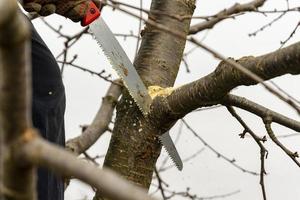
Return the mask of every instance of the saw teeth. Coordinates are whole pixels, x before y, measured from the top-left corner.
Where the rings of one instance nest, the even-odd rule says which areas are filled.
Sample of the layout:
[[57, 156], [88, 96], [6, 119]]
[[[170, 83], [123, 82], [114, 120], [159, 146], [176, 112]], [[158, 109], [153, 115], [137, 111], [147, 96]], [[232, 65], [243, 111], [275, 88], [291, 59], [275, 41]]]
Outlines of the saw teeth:
[[[118, 42], [109, 28], [101, 18], [91, 25], [89, 30], [93, 35], [98, 44], [114, 69], [122, 80], [129, 93], [136, 104], [143, 114], [143, 115], [147, 115], [150, 110], [150, 106], [152, 102], [152, 99], [149, 93], [149, 91], [145, 86], [139, 76], [131, 62], [122, 48]], [[174, 145], [175, 152], [173, 155], [171, 150], [170, 153], [166, 147], [164, 146], [171, 159], [177, 168], [181, 171], [183, 166], [180, 158]], [[159, 138], [162, 144], [163, 144], [162, 138]], [[173, 148], [173, 141], [170, 142]], [[124, 67], [124, 64], [129, 66]], [[169, 139], [172, 140], [168, 134]], [[125, 72], [123, 68], [126, 70]], [[130, 72], [128, 75], [128, 71]]]
[[[115, 70], [116, 72], [123, 82], [123, 83], [127, 89], [130, 95], [135, 103], [139, 109], [143, 114], [145, 116], [149, 113], [145, 111], [143, 109], [137, 102], [133, 96], [134, 96], [130, 90], [127, 84], [126, 85], [126, 81], [123, 80], [122, 76], [118, 70]], [[105, 51], [102, 46], [98, 41], [96, 37], [90, 29], [87, 31], [92, 34], [94, 41], [95, 39], [97, 43], [104, 54], [108, 59], [111, 65], [113, 66], [114, 64], [111, 59], [110, 57]]]
[[158, 137], [159, 140], [162, 145], [166, 151], [168, 155], [172, 161], [173, 163], [179, 171], [182, 171], [182, 166], [179, 166], [177, 163], [177, 161], [176, 163], [173, 157], [172, 157], [170, 153], [167, 149], [167, 147], [166, 149], [160, 137]]

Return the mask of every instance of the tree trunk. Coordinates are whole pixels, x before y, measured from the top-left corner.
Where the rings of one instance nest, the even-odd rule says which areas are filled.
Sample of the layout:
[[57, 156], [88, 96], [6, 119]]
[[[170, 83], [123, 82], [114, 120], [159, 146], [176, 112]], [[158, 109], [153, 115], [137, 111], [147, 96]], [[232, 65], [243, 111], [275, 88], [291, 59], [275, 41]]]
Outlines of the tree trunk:
[[[124, 90], [123, 96], [117, 107], [117, 114], [116, 121], [109, 147], [105, 160], [104, 166], [112, 169], [134, 183], [143, 187], [149, 189], [156, 161], [160, 154], [161, 146], [157, 138], [158, 134], [161, 134], [161, 130], [150, 121], [145, 119], [134, 103], [131, 97]], [[140, 50], [134, 64], [143, 80], [147, 86], [156, 85], [163, 87], [171, 86], [174, 84], [179, 68], [186, 41], [158, 29], [148, 24], [143, 32], [143, 38]], [[153, 0], [149, 19], [161, 24], [186, 36], [188, 34], [190, 23], [190, 19], [181, 20], [175, 19], [169, 16], [192, 16], [195, 6], [195, 0]], [[100, 199], [99, 195], [96, 199]]]

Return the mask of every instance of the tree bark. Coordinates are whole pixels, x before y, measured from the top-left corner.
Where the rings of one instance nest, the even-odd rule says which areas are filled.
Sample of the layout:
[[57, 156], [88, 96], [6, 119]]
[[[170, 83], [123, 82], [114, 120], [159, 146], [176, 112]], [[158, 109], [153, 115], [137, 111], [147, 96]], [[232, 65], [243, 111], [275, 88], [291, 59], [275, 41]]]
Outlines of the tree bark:
[[29, 26], [26, 22], [25, 18], [20, 12], [16, 1], [8, 0], [2, 0], [0, 3], [0, 11], [1, 15], [0, 22], [0, 82], [1, 89], [0, 96], [0, 129], [4, 144], [3, 157], [4, 170], [2, 190], [7, 200], [32, 200], [36, 199], [35, 186], [35, 172], [33, 168], [20, 166], [19, 162], [16, 160], [14, 152], [19, 148], [18, 144], [19, 140], [27, 131], [31, 126], [31, 111], [30, 100], [31, 92], [30, 73], [29, 38]]
[[[111, 141], [105, 160], [104, 166], [113, 169], [129, 180], [145, 188], [149, 188], [155, 164], [160, 152], [161, 147], [157, 140], [157, 136], [170, 128], [176, 121], [195, 109], [204, 106], [209, 106], [217, 104], [223, 101], [223, 99], [232, 89], [242, 85], [253, 85], [258, 83], [226, 62], [221, 62], [214, 72], [198, 80], [175, 89], [168, 96], [154, 99], [150, 115], [146, 120], [138, 110], [130, 96], [125, 92], [117, 107], [117, 117]], [[140, 75], [147, 86], [156, 85], [163, 87], [168, 87], [173, 85], [177, 74], [185, 43], [183, 39], [148, 24], [143, 33], [143, 39], [140, 51], [134, 63]], [[259, 76], [264, 80], [268, 80], [286, 74], [300, 74], [300, 42], [286, 48], [264, 55], [257, 57], [250, 56], [241, 58], [237, 62]], [[159, 24], [161, 24], [171, 30], [175, 30], [176, 33], [188, 35], [190, 20], [179, 21], [167, 16], [174, 14], [186, 16], [192, 15], [195, 1], [152, 1], [151, 11], [155, 10], [155, 14], [150, 12], [149, 18]], [[265, 1], [256, 1], [261, 5]], [[159, 15], [161, 11], [165, 15]]]
[[[128, 93], [124, 92], [123, 97], [117, 106], [117, 116], [115, 125], [107, 154], [105, 159], [104, 166], [114, 170], [130, 181], [147, 189], [149, 188], [157, 159], [160, 154], [161, 146], [156, 137], [161, 131], [144, 117], [135, 105]], [[154, 85], [158, 85], [162, 87], [172, 86], [174, 84], [180, 64], [186, 41], [186, 40], [173, 36], [148, 24], [143, 32], [143, 38], [140, 50], [134, 64], [143, 80], [147, 86]], [[153, 0], [152, 3], [149, 18], [161, 24], [186, 36], [188, 34], [190, 23], [190, 19], [180, 21], [167, 16], [168, 14], [187, 15], [192, 15], [195, 7], [195, 0]], [[100, 194], [94, 199], [101, 199]], [[164, 15], [159, 14], [161, 11]]]
[[[223, 61], [218, 66], [214, 72], [200, 79], [175, 89], [165, 100], [165, 107], [167, 107], [171, 116], [175, 119], [181, 118], [193, 110], [200, 107], [214, 105], [221, 102], [223, 97], [225, 97], [232, 89], [243, 85], [248, 86], [257, 84], [257, 82], [250, 78], [245, 74]], [[295, 75], [300, 74], [300, 42], [299, 42], [285, 48], [257, 57], [247, 56], [235, 61], [237, 62], [264, 80], [268, 80], [280, 76], [287, 74], [291, 74]]]

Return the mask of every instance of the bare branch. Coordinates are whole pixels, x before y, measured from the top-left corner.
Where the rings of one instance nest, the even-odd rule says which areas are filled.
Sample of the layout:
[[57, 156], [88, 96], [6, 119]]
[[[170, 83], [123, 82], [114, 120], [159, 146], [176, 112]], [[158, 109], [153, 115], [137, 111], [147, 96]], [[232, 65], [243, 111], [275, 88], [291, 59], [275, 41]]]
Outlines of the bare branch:
[[190, 29], [189, 34], [195, 34], [203, 30], [213, 28], [215, 24], [216, 24], [221, 21], [228, 18], [229, 16], [240, 13], [248, 11], [252, 11], [257, 10], [257, 8], [262, 6], [265, 2], [265, 0], [254, 0], [250, 2], [243, 4], [239, 4], [237, 3], [231, 7], [227, 9], [225, 9], [214, 15], [207, 21], [191, 26]]
[[34, 138], [27, 142], [19, 153], [21, 163], [22, 162], [27, 161], [28, 163], [42, 167], [48, 168], [58, 174], [66, 176], [73, 176], [85, 182], [98, 189], [99, 193], [100, 193], [105, 197], [116, 200], [154, 200], [154, 198], [149, 197], [144, 189], [138, 187], [133, 185], [116, 175], [115, 173], [108, 169], [101, 170], [91, 164], [78, 159], [73, 154], [51, 144], [38, 137], [34, 137]]
[[[228, 65], [229, 70], [233, 70], [230, 68], [234, 68], [244, 74], [238, 76], [246, 79], [246, 82], [252, 82], [250, 83], [239, 83], [245, 85], [252, 85], [258, 83], [262, 85], [271, 93], [276, 96], [283, 101], [284, 101], [296, 110], [300, 115], [300, 107], [294, 102], [287, 98], [282, 94], [275, 89], [264, 82], [266, 80], [285, 74], [289, 73], [294, 74], [299, 74], [299, 51], [297, 49], [300, 45], [297, 43], [288, 47], [284, 50], [278, 51], [262, 56], [256, 58], [252, 56], [244, 57], [236, 62], [232, 59], [226, 59], [226, 57], [208, 47], [192, 37], [187, 40], [193, 43], [197, 46], [200, 47], [210, 53], [215, 57], [223, 61], [223, 65]], [[160, 30], [182, 39], [186, 39], [186, 35], [185, 35], [162, 24], [158, 23], [150, 18], [149, 20], [143, 19], [147, 25], [152, 26]], [[130, 15], [140, 19], [140, 17], [136, 15], [118, 7], [119, 10]], [[282, 65], [286, 65], [280, 69], [278, 67], [277, 70], [272, 69], [276, 67], [277, 66], [272, 64]], [[255, 64], [257, 66], [251, 66], [255, 69], [248, 69], [249, 64]], [[261, 69], [265, 67], [270, 67], [271, 69]], [[259, 66], [261, 61], [265, 65]], [[113, 5], [106, 4], [115, 8], [117, 8]], [[277, 63], [272, 63], [275, 59]], [[242, 63], [248, 64], [246, 67]], [[282, 70], [286, 70], [283, 74]], [[272, 76], [268, 78], [264, 76]], [[141, 65], [140, 62], [136, 64]], [[276, 75], [272, 74], [276, 72]], [[253, 83], [254, 80], [257, 83]], [[273, 73], [270, 73], [272, 70]], [[221, 74], [222, 77], [222, 73], [218, 73]], [[273, 58], [276, 57], [276, 59]]]
[[272, 122], [275, 122], [281, 125], [289, 128], [294, 130], [298, 132], [300, 132], [300, 122], [287, 117], [281, 114], [264, 107], [258, 104], [243, 97], [241, 97], [234, 95], [228, 94], [223, 100], [221, 104], [234, 106], [248, 111], [262, 118], [264, 118], [268, 116], [270, 116], [272, 120]]
[[141, 33], [142, 26], [143, 10], [142, 11], [143, 7], [143, 0], [140, 0], [140, 11], [139, 15], [140, 13], [139, 25], [137, 35], [138, 35], [136, 44], [135, 57], [137, 56], [138, 51], [140, 43], [140, 37], [139, 37]]
[[[254, 80], [225, 62], [221, 62], [215, 71], [208, 75], [198, 80], [175, 89], [166, 99], [168, 103], [169, 113], [173, 113], [175, 118], [180, 118], [194, 109], [204, 106], [215, 105], [232, 89], [241, 85], [253, 85], [258, 83]], [[253, 73], [266, 80], [289, 73], [292, 74], [300, 74], [300, 41], [298, 43], [265, 55], [257, 57], [250, 56], [241, 58], [237, 62]], [[285, 101], [291, 102], [284, 97]]]
[[276, 22], [280, 20], [284, 15], [285, 17], [286, 12], [281, 13], [279, 16], [278, 16], [272, 20], [272, 21], [261, 27], [257, 30], [253, 32], [248, 34], [249, 37], [255, 36], [260, 32], [264, 31], [266, 28], [271, 26]]
[[292, 7], [294, 8], [289, 8], [280, 10], [276, 9], [272, 10], [256, 10], [252, 12], [256, 12], [264, 14], [264, 15], [269, 14], [285, 13], [290, 12], [298, 12], [300, 11], [300, 7]]
[[[111, 79], [111, 74], [105, 75], [103, 75], [107, 72], [104, 70], [103, 70], [100, 72], [96, 72], [84, 67], [82, 67], [76, 64], [74, 64], [73, 60], [69, 61], [56, 61], [59, 63], [67, 65], [83, 71], [86, 72], [90, 73], [91, 75], [95, 75], [104, 80], [113, 84], [117, 84], [119, 83], [117, 83], [112, 80]], [[120, 85], [122, 85], [122, 84], [118, 84]]]
[[120, 80], [116, 80], [118, 81], [114, 81], [119, 84], [111, 84], [111, 85], [106, 95], [103, 99], [103, 100], [102, 104], [91, 125], [87, 127], [87, 129], [79, 136], [70, 140], [66, 143], [66, 148], [76, 154], [80, 154], [87, 150], [87, 149], [95, 143], [98, 139], [107, 129], [112, 117], [113, 112], [119, 97], [121, 94]]
[[160, 176], [159, 171], [158, 172], [157, 168], [155, 168], [154, 171], [157, 178], [158, 183], [158, 187], [160, 191], [163, 198], [163, 200], [166, 200], [165, 192], [163, 187], [162, 180]]
[[1, 15], [0, 20], [0, 86], [1, 90], [0, 95], [0, 128], [3, 141], [5, 147], [1, 146], [1, 150], [6, 155], [0, 159], [3, 159], [4, 171], [0, 184], [0, 191], [5, 193], [0, 195], [0, 199], [4, 196], [5, 199], [16, 200], [36, 200], [35, 183], [35, 171], [32, 167], [26, 168], [20, 167], [14, 158], [14, 152], [19, 149], [18, 142], [18, 138], [30, 128], [31, 124], [31, 113], [30, 98], [31, 92], [30, 71], [29, 38], [30, 32], [28, 23], [18, 8], [17, 1], [13, 0], [0, 0], [0, 11]]
[[[282, 94], [268, 84], [264, 82], [265, 80], [258, 72], [256, 73], [253, 72], [249, 69], [238, 62], [231, 59], [226, 59], [226, 57], [217, 52], [193, 38], [189, 39], [191, 41], [198, 46], [204, 49], [210, 53], [216, 58], [220, 59], [221, 60], [232, 67], [241, 72], [249, 78], [250, 78], [254, 81], [261, 84], [264, 88], [272, 94], [288, 104], [293, 108], [300, 114], [300, 108], [295, 102], [288, 98], [286, 98], [284, 94]], [[291, 64], [286, 62], [286, 58], [282, 57], [280, 58], [284, 59], [285, 60], [281, 60], [287, 64]], [[294, 60], [295, 63], [298, 63], [299, 60]], [[274, 55], [272, 56], [276, 56], [278, 55]], [[246, 57], [243, 57], [246, 58], [247, 61], [247, 57]], [[293, 66], [296, 67], [297, 69], [297, 66]], [[248, 57], [248, 58], [252, 58], [250, 57]], [[248, 60], [251, 61], [251, 59]], [[259, 63], [258, 66], [259, 68]]]
[[194, 135], [197, 138], [209, 149], [220, 158], [221, 158], [229, 163], [236, 168], [243, 172], [248, 173], [254, 175], [258, 175], [258, 173], [253, 171], [248, 170], [242, 167], [237, 164], [236, 165], [236, 160], [234, 158], [232, 159], [229, 158], [224, 155], [218, 151], [204, 140], [204, 139], [197, 134], [195, 130], [193, 130], [191, 126], [184, 120], [182, 118], [182, 120], [185, 125]]
[[298, 160], [296, 159], [299, 157], [298, 152], [293, 152], [286, 147], [278, 140], [273, 131], [271, 127], [272, 119], [270, 116], [268, 116], [263, 119], [265, 126], [267, 132], [269, 136], [275, 144], [281, 148], [296, 164], [299, 168], [300, 166], [300, 164]]
[[294, 29], [292, 31], [288, 37], [288, 38], [283, 41], [281, 41], [281, 47], [283, 47], [295, 34], [297, 30], [300, 26], [300, 20], [296, 25]]
[[220, 199], [224, 199], [230, 197], [239, 193], [240, 193], [240, 190], [234, 191], [229, 193], [217, 195], [207, 196], [198, 196], [194, 194], [191, 194], [190, 189], [191, 188], [187, 188], [186, 191], [180, 192], [176, 192], [166, 191], [171, 193], [171, 195], [166, 198], [169, 199], [170, 199], [176, 196], [179, 196], [187, 198], [193, 200], [209, 200]]
[[[261, 163], [260, 172], [260, 183], [262, 191], [263, 199], [266, 200], [267, 200], [267, 197], [265, 187], [264, 177], [266, 173], [265, 168], [265, 162], [266, 156], [268, 153], [267, 149], [263, 146], [262, 142], [266, 142], [265, 138], [262, 139], [257, 136], [248, 126], [244, 121], [236, 112], [233, 107], [227, 106], [227, 110], [230, 112], [233, 117], [237, 119], [238, 122], [242, 125], [245, 130], [244, 129], [244, 133], [249, 133], [251, 136], [255, 141], [259, 147], [260, 149], [260, 159]], [[244, 134], [240, 136], [243, 138], [244, 136]]]

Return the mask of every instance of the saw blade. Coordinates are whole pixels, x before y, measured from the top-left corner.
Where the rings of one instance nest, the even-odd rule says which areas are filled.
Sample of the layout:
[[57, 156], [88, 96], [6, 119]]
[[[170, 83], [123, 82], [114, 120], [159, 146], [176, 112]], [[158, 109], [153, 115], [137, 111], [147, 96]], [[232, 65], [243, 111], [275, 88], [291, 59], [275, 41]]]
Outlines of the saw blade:
[[[122, 80], [124, 84], [128, 90], [130, 94], [143, 114], [146, 115], [150, 112], [150, 106], [152, 102], [152, 99], [148, 92], [148, 91], [137, 72], [135, 68], [131, 62], [123, 49], [111, 31], [102, 18], [97, 18], [90, 26], [89, 30], [94, 36], [96, 40], [100, 46], [114, 69]], [[179, 170], [182, 170], [183, 165], [173, 142], [168, 132], [159, 137], [159, 138], [169, 155]]]
[[144, 115], [148, 114], [150, 110], [150, 106], [152, 102], [152, 99], [148, 93], [148, 91], [133, 65], [129, 59], [125, 52], [111, 31], [102, 18], [99, 18], [93, 22], [90, 26], [89, 30], [95, 37], [112, 66], [119, 76], [123, 81], [125, 86], [128, 90], [130, 94]]
[[181, 159], [173, 142], [169, 134], [169, 131], [166, 132], [158, 137], [164, 147], [172, 160], [175, 165], [176, 165], [177, 169], [181, 171], [183, 168], [183, 164]]

